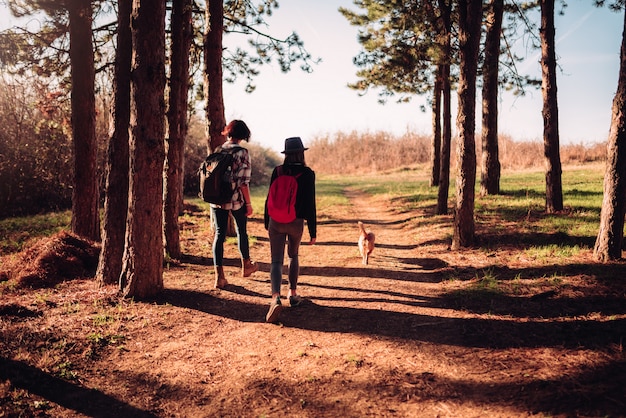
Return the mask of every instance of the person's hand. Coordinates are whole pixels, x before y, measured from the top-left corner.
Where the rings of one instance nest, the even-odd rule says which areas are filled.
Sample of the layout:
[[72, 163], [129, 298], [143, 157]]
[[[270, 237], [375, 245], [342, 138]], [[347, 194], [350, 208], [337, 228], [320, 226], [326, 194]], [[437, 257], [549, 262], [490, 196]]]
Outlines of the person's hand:
[[309, 244], [310, 245], [314, 245], [316, 242], [316, 238], [311, 238]]
[[246, 216], [249, 217], [253, 214], [253, 208], [251, 204], [246, 204]]

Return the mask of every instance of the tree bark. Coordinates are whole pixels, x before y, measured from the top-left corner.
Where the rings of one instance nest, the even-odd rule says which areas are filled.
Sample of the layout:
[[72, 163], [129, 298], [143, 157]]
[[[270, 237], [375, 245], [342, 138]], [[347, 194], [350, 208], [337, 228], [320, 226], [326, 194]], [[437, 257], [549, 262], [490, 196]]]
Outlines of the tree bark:
[[504, 0], [491, 0], [489, 11], [486, 20], [486, 36], [484, 52], [482, 102], [482, 150], [481, 159], [482, 163], [481, 178], [481, 195], [496, 194], [500, 192], [499, 186], [500, 182], [500, 169], [498, 139], [498, 81], [501, 31], [504, 5]]
[[204, 75], [204, 91], [206, 103], [205, 109], [207, 121], [206, 132], [208, 151], [209, 153], [217, 147], [224, 143], [226, 139], [221, 133], [226, 125], [222, 85], [223, 81], [222, 59], [223, 35], [223, 2], [208, 0], [206, 7], [206, 17], [207, 25], [204, 36], [204, 62], [205, 66]]
[[130, 25], [130, 19], [132, 0], [118, 0], [118, 21], [117, 46], [114, 73], [114, 104], [112, 118], [113, 127], [107, 150], [106, 176], [102, 247], [96, 277], [100, 284], [113, 284], [118, 282], [121, 273], [125, 239], [126, 223], [128, 207], [129, 172], [129, 136], [128, 127], [130, 123], [130, 76], [132, 49], [132, 39]]
[[554, 12], [554, 0], [541, 0], [541, 26], [540, 31], [542, 56], [541, 60], [543, 108], [542, 112], [544, 127], [544, 153], [546, 160], [546, 213], [552, 213], [563, 210], [563, 202], [561, 176], [562, 172], [560, 159], [559, 140], [558, 111], [556, 69]]
[[442, 91], [442, 65], [437, 65], [437, 72], [433, 92], [432, 115], [432, 126], [433, 132], [431, 146], [431, 167], [430, 186], [432, 187], [439, 184], [439, 178], [441, 170], [441, 113]]
[[72, 130], [74, 153], [74, 185], [72, 197], [72, 231], [78, 235], [94, 241], [100, 241], [99, 194], [97, 167], [97, 153], [95, 121], [95, 79], [94, 56], [92, 41], [92, 12], [90, 0], [73, 0], [68, 2], [70, 37], [70, 61], [72, 85], [71, 90]]
[[165, 75], [165, 0], [134, 0], [132, 14], [133, 56], [131, 84], [131, 107], [130, 176], [129, 207], [126, 232], [126, 241], [120, 285], [123, 296], [138, 299], [148, 299], [157, 295], [163, 288], [163, 177], [165, 150], [164, 137], [165, 104], [164, 99]]
[[475, 117], [476, 81], [482, 12], [482, 0], [460, 0], [459, 5], [459, 22], [460, 66], [458, 93], [458, 99], [459, 107], [457, 119], [457, 127], [459, 134], [457, 149], [458, 170], [456, 180], [457, 196], [455, 210], [454, 231], [451, 248], [456, 249], [473, 245], [475, 241], [475, 227], [474, 214], [476, 169], [475, 132]]
[[448, 213], [448, 203], [450, 179], [450, 163], [451, 151], [452, 129], [451, 96], [450, 73], [450, 65], [446, 63], [443, 67], [443, 83], [442, 87], [443, 97], [443, 123], [441, 153], [441, 172], [439, 178], [438, 200], [437, 207], [437, 214], [444, 215]]
[[612, 104], [612, 116], [607, 148], [607, 160], [604, 179], [604, 191], [599, 230], [594, 249], [594, 257], [598, 260], [604, 262], [622, 259], [624, 220], [626, 212], [626, 16], [625, 14], [620, 55], [620, 67], [617, 91]]
[[171, 30], [171, 65], [168, 122], [169, 133], [165, 168], [164, 223], [165, 251], [171, 257], [179, 260], [181, 256], [180, 233], [178, 219], [182, 206], [182, 198], [184, 165], [184, 148], [187, 131], [187, 114], [189, 79], [189, 54], [192, 37], [192, 0], [173, 0], [172, 5]]
[[441, 148], [441, 159], [439, 181], [437, 209], [437, 214], [444, 215], [448, 213], [448, 204], [450, 173], [450, 156], [451, 150], [452, 128], [451, 97], [450, 72], [450, 63], [452, 59], [451, 52], [451, 5], [445, 0], [439, 0], [439, 7], [441, 15], [441, 25], [439, 30], [440, 34], [443, 62], [441, 65], [441, 72], [443, 103], [443, 114], [442, 118], [443, 122]]

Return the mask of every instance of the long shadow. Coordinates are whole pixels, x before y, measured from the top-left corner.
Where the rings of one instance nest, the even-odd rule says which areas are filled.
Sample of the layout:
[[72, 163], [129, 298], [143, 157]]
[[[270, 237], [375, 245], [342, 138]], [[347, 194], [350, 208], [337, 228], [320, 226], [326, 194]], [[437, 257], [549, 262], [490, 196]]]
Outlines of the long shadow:
[[[348, 380], [344, 382], [346, 392], [370, 395], [372, 401], [390, 398], [401, 398], [410, 411], [411, 405], [418, 405], [426, 401], [487, 407], [506, 407], [519, 413], [510, 415], [581, 417], [623, 417], [626, 409], [623, 390], [626, 383], [626, 361], [611, 361], [598, 367], [586, 368], [552, 379], [531, 376], [501, 383], [490, 380], [485, 382], [466, 379], [455, 379], [431, 372], [408, 371], [399, 375], [396, 368], [380, 370], [379, 376], [368, 381]], [[267, 387], [279, 387], [286, 398], [304, 398], [308, 400], [307, 410], [330, 412], [335, 416], [362, 416], [362, 410], [358, 405], [331, 403], [322, 388], [333, 383], [331, 377], [322, 377], [313, 387], [294, 382], [277, 375], [266, 379], [254, 378], [246, 384], [249, 389], [243, 396], [248, 400], [264, 396]], [[312, 391], [316, 394], [322, 391], [321, 396], [309, 396], [306, 391]], [[481, 416], [490, 416], [486, 412]]]
[[[183, 254], [181, 257], [181, 262], [184, 263], [203, 266], [214, 266], [212, 257], [197, 256], [190, 254]], [[223, 260], [223, 265], [231, 267], [241, 267], [241, 260], [237, 258], [229, 258], [225, 257]], [[177, 266], [173, 266], [172, 268], [176, 268]], [[179, 267], [184, 268], [184, 266], [178, 266]]]
[[219, 298], [212, 295], [196, 291], [177, 289], [169, 289], [165, 288], [157, 300], [157, 303], [168, 304], [195, 310], [209, 314], [220, 316], [237, 320], [243, 322], [264, 322], [268, 304], [255, 304], [233, 300], [228, 300]]
[[[443, 280], [442, 276], [431, 272], [413, 271], [409, 272], [405, 271], [398, 271], [369, 267], [361, 267], [357, 268], [345, 267], [329, 267], [301, 266], [300, 271], [301, 276], [309, 275], [313, 276], [334, 277], [338, 278], [345, 277], [351, 277], [374, 278], [413, 282], [432, 283], [437, 283]], [[432, 266], [430, 259], [427, 259], [424, 264], [428, 266]], [[420, 264], [419, 259], [415, 259], [414, 264]]]
[[[435, 283], [441, 280], [431, 273], [409, 270], [411, 271], [397, 271], [375, 268], [373, 264], [369, 267], [352, 268], [346, 267], [331, 267], [301, 266], [300, 273], [302, 276], [311, 275], [333, 277], [357, 277], [382, 278], [405, 281]], [[411, 269], [420, 267], [420, 270], [429, 271], [433, 271], [448, 267], [447, 263], [442, 260], [434, 258], [397, 258], [398, 261], [407, 265]], [[212, 258], [204, 257], [185, 256], [183, 261], [187, 263], [206, 266], [213, 266]], [[240, 267], [241, 263], [240, 259], [232, 259], [224, 258], [223, 265], [231, 267]], [[255, 261], [259, 266], [259, 271], [268, 273], [270, 269], [270, 264], [259, 261]]]
[[107, 418], [120, 417], [158, 417], [154, 413], [140, 409], [105, 394], [97, 390], [85, 388], [60, 379], [22, 362], [8, 359], [0, 356], [0, 379], [10, 381], [12, 386], [20, 388], [44, 398], [59, 405], [87, 416]]
[[[285, 309], [281, 316], [281, 322], [284, 326], [322, 332], [353, 333], [391, 338], [479, 348], [559, 347], [572, 348], [606, 348], [620, 344], [626, 332], [626, 318], [611, 321], [591, 320], [553, 321], [539, 321], [497, 320], [481, 318], [455, 318], [386, 311], [377, 308], [367, 309], [321, 306], [308, 299], [301, 307]], [[224, 300], [199, 292], [175, 289], [168, 289], [163, 292], [162, 302], [244, 322], [262, 322], [268, 306], [238, 301]]]
[[362, 221], [366, 225], [373, 225], [384, 226], [399, 225], [408, 222], [414, 217], [412, 216], [406, 218], [389, 221], [383, 221], [379, 219], [366, 219], [362, 218], [344, 219], [340, 219], [336, 218], [323, 220], [318, 221], [317, 225], [337, 225], [342, 224], [349, 225], [353, 224], [355, 228], [355, 231], [358, 231], [357, 221]]
[[[574, 264], [558, 266], [546, 266], [514, 269], [504, 265], [494, 265], [477, 268], [453, 268], [443, 261], [435, 258], [397, 259], [408, 266], [419, 266], [420, 270], [412, 270], [408, 267], [404, 270], [390, 270], [371, 267], [328, 267], [302, 266], [300, 270], [301, 276], [301, 284], [314, 287], [325, 286], [307, 282], [307, 276], [333, 277], [339, 281], [343, 278], [359, 278], [351, 287], [338, 285], [332, 288], [343, 291], [368, 292], [366, 282], [362, 288], [353, 287], [370, 278], [409, 282], [438, 283], [445, 279], [441, 272], [446, 269], [458, 280], [472, 280], [487, 274], [496, 278], [499, 282], [516, 281], [523, 285], [524, 280], [532, 280], [549, 277], [555, 274], [574, 277], [584, 274], [594, 278], [598, 283], [613, 286], [616, 280], [621, 280], [626, 270], [626, 264]], [[480, 314], [508, 315], [518, 318], [554, 318], [584, 316], [597, 312], [606, 315], [620, 315], [626, 313], [626, 297], [595, 295], [581, 297], [561, 296], [558, 283], [549, 287], [545, 292], [530, 296], [512, 296], [496, 290], [472, 288], [450, 292], [430, 301], [428, 306], [441, 309], [453, 309]], [[229, 286], [226, 290], [247, 296], [265, 296], [241, 287]], [[383, 297], [395, 296], [411, 299], [413, 295], [396, 294], [386, 291], [371, 291]], [[268, 273], [270, 267], [268, 263], [259, 263], [259, 271]], [[401, 303], [411, 306], [426, 306], [422, 304], [406, 301]], [[381, 297], [373, 297], [363, 302], [377, 302]], [[238, 267], [238, 260], [231, 260]]]
[[583, 274], [588, 275], [605, 284], [620, 284], [614, 280], [622, 280], [626, 275], [626, 264], [622, 263], [609, 263], [605, 264], [597, 263], [574, 263], [562, 265], [550, 265], [522, 268], [511, 268], [505, 265], [499, 264], [477, 268], [471, 267], [455, 268], [455, 275], [461, 279], [472, 279], [485, 273], [488, 272], [498, 280], [518, 280], [543, 278], [552, 276], [556, 273], [566, 276], [579, 276]]
[[[357, 248], [358, 235], [355, 235], [355, 241], [317, 241], [315, 245], [326, 246], [335, 246], [352, 247]], [[376, 248], [380, 249], [380, 248], [396, 250], [412, 250], [418, 248], [417, 244], [408, 245], [390, 244], [385, 244], [378, 241], [376, 243]]]
[[519, 318], [556, 318], [585, 316], [594, 313], [599, 313], [609, 316], [626, 314], [626, 300], [622, 297], [610, 297], [602, 296], [553, 298], [555, 293], [550, 291], [531, 297], [514, 297], [486, 291], [469, 291], [465, 295], [453, 294], [443, 295], [440, 301], [440, 308], [454, 309], [479, 314], [507, 315]]
[[[450, 310], [459, 310], [479, 314], [488, 314], [510, 316], [517, 318], [548, 318], [583, 317], [593, 313], [599, 313], [605, 316], [619, 315], [626, 314], [626, 297], [596, 295], [583, 297], [557, 297], [558, 290], [550, 290], [530, 296], [511, 296], [497, 291], [486, 289], [466, 289], [443, 294], [439, 297], [435, 298], [397, 292], [389, 290], [377, 290], [337, 285], [323, 285], [307, 282], [305, 278], [299, 284], [314, 288], [320, 288], [344, 292], [357, 292], [361, 294], [371, 294], [376, 296], [368, 298], [326, 297], [315, 297], [315, 300], [322, 300], [396, 303], [411, 306], [418, 306]], [[405, 301], [389, 298], [398, 298], [409, 299]], [[546, 274], [539, 273], [538, 277], [542, 277]]]
[[353, 287], [324, 285], [309, 283], [302, 281], [300, 285], [312, 288], [317, 288], [343, 292], [353, 292], [361, 294], [372, 294], [372, 297], [352, 297], [338, 296], [334, 297], [318, 296], [314, 297], [314, 301], [337, 301], [352, 302], [375, 303], [387, 303], [418, 307], [433, 307], [436, 303], [435, 298], [430, 297], [387, 290], [378, 290], [363, 288], [358, 289]]
[[[476, 288], [456, 291], [441, 295], [439, 308], [452, 308], [480, 314], [491, 313], [498, 315], [507, 315], [523, 318], [527, 317], [550, 318], [585, 316], [595, 312], [605, 315], [620, 315], [626, 313], [626, 292], [622, 291], [622, 296], [596, 294], [583, 297], [574, 297], [565, 292], [572, 291], [570, 286], [560, 289], [559, 283], [547, 287], [546, 291], [530, 296], [512, 296], [496, 290]], [[626, 266], [621, 264], [571, 264], [560, 266], [547, 266], [513, 269], [506, 266], [496, 265], [479, 268], [454, 268], [454, 276], [462, 280], [470, 280], [488, 274], [500, 282], [515, 281], [524, 286], [524, 280], [533, 280], [550, 277], [557, 273], [563, 276], [577, 277], [583, 274], [594, 278], [596, 290], [599, 286], [626, 286], [614, 281], [623, 279]]]
[[482, 233], [477, 236], [477, 246], [492, 248], [493, 246], [500, 248], [507, 247], [511, 248], [526, 249], [530, 247], [555, 245], [553, 246], [573, 246], [577, 245], [583, 248], [593, 248], [596, 238], [589, 236], [573, 236], [563, 232], [559, 232], [551, 234], [534, 232], [522, 233], [502, 233], [501, 230], [496, 232], [488, 232]]

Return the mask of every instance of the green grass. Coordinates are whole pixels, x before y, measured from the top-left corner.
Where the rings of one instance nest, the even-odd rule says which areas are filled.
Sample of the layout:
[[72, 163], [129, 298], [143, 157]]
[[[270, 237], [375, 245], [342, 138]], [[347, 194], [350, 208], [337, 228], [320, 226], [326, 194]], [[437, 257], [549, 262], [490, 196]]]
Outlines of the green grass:
[[71, 223], [71, 211], [64, 211], [62, 212], [45, 214], [26, 217], [17, 217], [0, 219], [0, 255], [15, 252], [21, 251], [25, 243], [32, 239], [51, 235], [65, 229], [69, 231]]
[[[511, 235], [511, 224], [514, 228], [514, 234], [508, 239], [518, 244], [534, 258], [567, 257], [592, 244], [598, 231], [603, 185], [603, 171], [599, 168], [564, 169], [562, 177], [565, 211], [558, 214], [545, 214], [545, 180], [543, 171], [503, 172], [501, 179], [501, 195], [480, 197], [476, 192], [475, 214], [480, 230], [496, 237], [501, 233]], [[347, 206], [349, 202], [343, 190], [350, 188], [383, 198], [403, 211], [430, 209], [427, 213], [433, 213], [437, 200], [437, 187], [429, 187], [427, 171], [422, 169], [396, 170], [375, 175], [318, 175], [316, 185], [318, 217], [324, 218], [325, 208]], [[70, 227], [71, 216], [69, 211], [21, 218], [11, 218], [0, 220], [0, 255], [20, 251], [28, 240], [49, 235]], [[257, 215], [263, 213], [267, 187], [256, 187], [251, 190], [252, 204]], [[451, 184], [449, 194], [449, 207], [453, 206], [455, 197], [454, 174], [451, 174]], [[209, 205], [196, 197], [187, 200], [203, 210], [209, 211]], [[448, 218], [442, 219], [434, 218], [433, 222], [450, 222]], [[546, 243], [546, 237], [553, 237]]]

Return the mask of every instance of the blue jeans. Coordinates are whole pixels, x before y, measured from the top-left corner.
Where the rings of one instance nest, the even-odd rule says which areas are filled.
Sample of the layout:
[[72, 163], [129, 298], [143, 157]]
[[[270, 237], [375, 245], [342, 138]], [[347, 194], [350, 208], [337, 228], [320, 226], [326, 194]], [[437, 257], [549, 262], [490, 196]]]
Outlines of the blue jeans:
[[284, 253], [286, 243], [287, 245], [287, 252], [289, 260], [288, 271], [289, 289], [296, 290], [299, 273], [299, 261], [298, 254], [304, 228], [304, 219], [297, 219], [290, 223], [285, 224], [276, 222], [270, 218], [268, 229], [270, 245], [271, 257], [270, 277], [272, 294], [280, 293], [280, 289], [282, 280], [282, 271], [284, 263]]
[[239, 209], [234, 211], [221, 209], [216, 207], [211, 207], [211, 214], [215, 228], [215, 235], [212, 248], [214, 264], [216, 266], [223, 266], [224, 243], [226, 239], [227, 234], [229, 213], [232, 213], [235, 220], [239, 251], [243, 259], [249, 259], [249, 243], [247, 231], [247, 224], [246, 207], [243, 206]]

